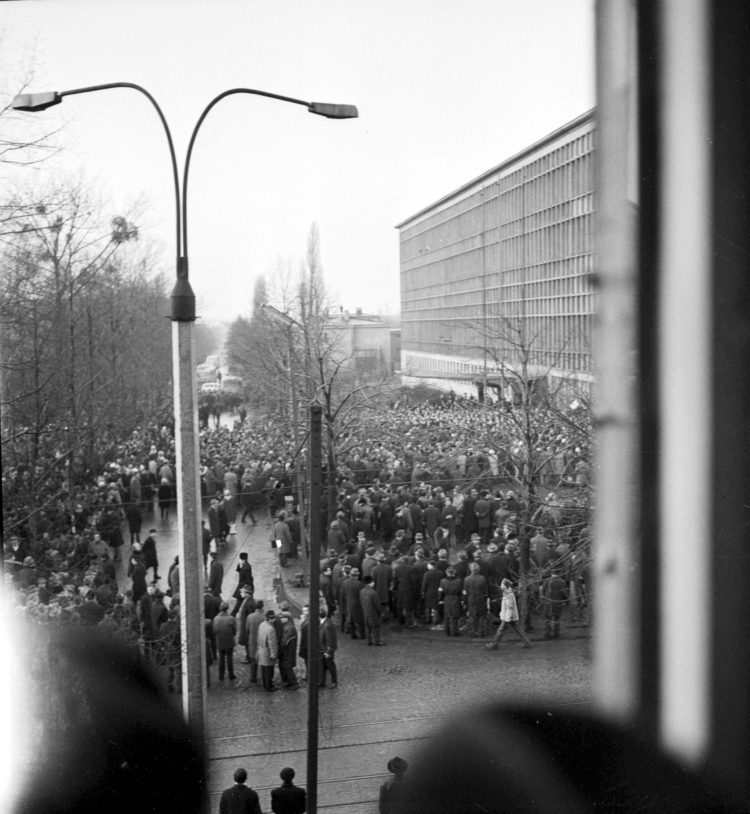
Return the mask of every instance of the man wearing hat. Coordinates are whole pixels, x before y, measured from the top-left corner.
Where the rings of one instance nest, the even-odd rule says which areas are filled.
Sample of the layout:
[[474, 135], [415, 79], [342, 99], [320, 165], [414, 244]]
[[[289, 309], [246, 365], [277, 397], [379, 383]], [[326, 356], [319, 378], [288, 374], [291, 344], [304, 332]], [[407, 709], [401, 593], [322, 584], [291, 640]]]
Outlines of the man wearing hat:
[[245, 664], [250, 664], [250, 653], [248, 649], [249, 637], [248, 619], [254, 613], [256, 606], [252, 593], [248, 585], [244, 585], [240, 591], [240, 598], [241, 606], [238, 616], [239, 620], [238, 637], [237, 644], [245, 648], [245, 656], [241, 661]]
[[217, 552], [214, 551], [210, 553], [211, 563], [209, 573], [208, 585], [211, 591], [214, 596], [221, 596], [223, 577], [224, 579], [224, 568], [217, 556]]
[[365, 552], [365, 556], [362, 562], [362, 577], [371, 576], [373, 568], [376, 566], [378, 561], [375, 556], [376, 551], [373, 546], [369, 546]]
[[462, 580], [457, 577], [454, 566], [449, 566], [445, 573], [445, 577], [440, 581], [438, 590], [439, 602], [443, 602], [444, 629], [447, 636], [459, 636], [458, 623], [461, 613]]
[[408, 762], [399, 757], [395, 757], [387, 763], [388, 772], [389, 770], [394, 776], [385, 781], [380, 788], [379, 803], [379, 814], [396, 814], [403, 809], [399, 804], [399, 799], [405, 779], [405, 775], [408, 768]]
[[320, 578], [320, 591], [326, 602], [330, 616], [335, 612], [336, 608], [334, 589], [332, 578], [332, 570], [330, 565], [326, 565], [323, 569]]
[[282, 609], [279, 614], [282, 625], [281, 635], [279, 639], [279, 658], [278, 663], [282, 686], [291, 689], [300, 689], [295, 673], [297, 654], [297, 631], [290, 612]]
[[467, 612], [469, 632], [472, 637], [484, 637], [486, 633], [486, 621], [489, 599], [489, 590], [486, 578], [480, 574], [480, 570], [478, 562], [472, 562], [470, 566], [470, 573], [464, 581], [463, 594]]
[[417, 580], [417, 575], [407, 556], [403, 556], [395, 563], [393, 569], [393, 589], [399, 622], [407, 627], [417, 627], [414, 615], [421, 586]]
[[335, 662], [335, 653], [337, 649], [337, 638], [335, 629], [332, 622], [325, 609], [319, 609], [320, 625], [319, 629], [320, 661], [319, 686], [324, 688], [326, 685], [326, 673], [329, 673], [331, 677], [331, 688], [337, 688], [337, 668]]
[[293, 784], [295, 773], [292, 768], [287, 767], [281, 770], [280, 777], [283, 782], [281, 786], [276, 788], [271, 791], [271, 809], [274, 814], [303, 814], [306, 810], [306, 791], [300, 787]]
[[392, 581], [392, 568], [386, 561], [385, 554], [381, 552], [376, 554], [377, 565], [372, 569], [371, 575], [373, 580], [373, 586], [383, 609], [383, 616], [386, 617], [391, 603], [390, 588]]
[[238, 584], [232, 597], [237, 600], [231, 614], [235, 617], [239, 611], [243, 601], [241, 593], [243, 587], [248, 587], [251, 594], [254, 592], [254, 582], [252, 568], [248, 561], [248, 555], [245, 551], [239, 554], [239, 562], [236, 567], [236, 570], [239, 575]]
[[264, 689], [270, 692], [275, 691], [273, 684], [273, 675], [278, 656], [278, 640], [274, 624], [275, 618], [275, 612], [270, 609], [265, 612], [265, 618], [258, 628], [257, 639], [257, 660], [261, 670], [261, 678]]
[[219, 681], [224, 681], [225, 667], [230, 681], [235, 680], [233, 654], [235, 645], [236, 619], [228, 613], [228, 603], [222, 602], [219, 613], [215, 618], [213, 622], [214, 634], [219, 657]]
[[360, 592], [360, 600], [363, 611], [368, 645], [382, 646], [380, 630], [383, 614], [383, 608], [373, 585], [373, 579], [371, 575], [364, 577], [364, 585]]
[[365, 639], [365, 619], [360, 594], [362, 588], [362, 584], [359, 579], [359, 568], [353, 567], [348, 578], [343, 581], [342, 588], [345, 599], [348, 629], [351, 635], [352, 639], [356, 639], [358, 632], [360, 638]]

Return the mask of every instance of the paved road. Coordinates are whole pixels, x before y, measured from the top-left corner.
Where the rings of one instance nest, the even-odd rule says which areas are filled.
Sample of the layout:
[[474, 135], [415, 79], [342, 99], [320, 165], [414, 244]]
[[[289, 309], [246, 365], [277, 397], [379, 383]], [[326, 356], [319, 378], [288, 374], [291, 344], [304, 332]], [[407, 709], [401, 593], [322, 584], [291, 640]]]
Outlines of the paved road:
[[[592, 703], [589, 639], [569, 638], [552, 642], [538, 641], [532, 649], [521, 649], [510, 633], [497, 652], [487, 652], [483, 642], [462, 638], [449, 640], [440, 632], [425, 628], [402, 632], [389, 628], [385, 633], [386, 648], [367, 647], [364, 642], [341, 636], [338, 656], [339, 688], [321, 690], [319, 722], [319, 811], [323, 813], [370, 814], [377, 811], [378, 787], [387, 775], [386, 762], [395, 755], [411, 760], [420, 746], [453, 713], [468, 705], [495, 700], [571, 705], [585, 709]], [[269, 694], [250, 683], [247, 666], [237, 663], [238, 682], [218, 685], [215, 666], [207, 708], [212, 809], [218, 812], [218, 794], [232, 784], [232, 772], [240, 765], [248, 769], [249, 783], [260, 792], [262, 810], [270, 810], [270, 789], [278, 785], [280, 768], [291, 765], [297, 773], [296, 782], [305, 785], [307, 689]], [[276, 608], [277, 557], [269, 545], [269, 528], [265, 515], [257, 526], [237, 523], [237, 534], [229, 538], [219, 555], [225, 567], [224, 597], [230, 599], [237, 582], [235, 569], [240, 551], [247, 551], [254, 570], [257, 596]], [[144, 533], [153, 525], [158, 531], [158, 552], [163, 575], [177, 552], [176, 515], [165, 523], [146, 515]]]
[[[591, 701], [589, 639], [575, 638], [539, 643], [527, 651], [512, 641], [503, 642], [497, 652], [487, 652], [483, 642], [464, 638], [448, 640], [441, 632], [423, 629], [401, 632], [393, 627], [385, 633], [386, 648], [369, 647], [362, 641], [340, 636], [338, 689], [321, 690], [319, 726], [319, 811], [353, 814], [376, 811], [377, 788], [387, 775], [386, 762], [396, 754], [408, 760], [448, 715], [467, 704], [496, 700], [554, 703], [586, 707]], [[248, 667], [238, 665], [238, 682], [212, 687], [208, 704], [210, 769], [210, 787], [216, 808], [220, 791], [232, 784], [232, 773], [239, 765], [248, 769], [251, 785], [259, 791], [264, 811], [269, 804], [269, 790], [279, 784], [278, 773], [286, 765], [294, 767], [299, 783], [305, 784], [307, 689], [269, 694], [249, 682]], [[242, 527], [233, 550], [248, 549], [262, 596], [272, 597], [271, 581], [277, 572], [265, 522], [256, 528]]]
[[[387, 777], [386, 762], [396, 754], [408, 760], [448, 715], [465, 705], [494, 700], [564, 704], [585, 707], [592, 701], [588, 638], [571, 638], [550, 642], [538, 641], [529, 651], [519, 647], [510, 633], [497, 652], [487, 652], [483, 642], [462, 638], [449, 640], [440, 632], [425, 628], [401, 632], [393, 627], [385, 631], [386, 648], [367, 647], [365, 642], [340, 635], [339, 688], [321, 690], [319, 725], [319, 812], [374, 813], [379, 785]], [[250, 784], [260, 792], [263, 810], [270, 810], [270, 789], [279, 784], [278, 771], [289, 764], [296, 770], [298, 783], [305, 784], [307, 689], [268, 694], [249, 682], [248, 667], [237, 663], [238, 682], [219, 686], [214, 665], [207, 707], [212, 808], [217, 811], [219, 791], [232, 785], [232, 772], [240, 765], [248, 769]], [[275, 581], [278, 577], [278, 560], [268, 542], [269, 530], [265, 516], [257, 526], [237, 524], [238, 533], [229, 539], [220, 554], [226, 573], [223, 595], [230, 598], [237, 583], [235, 568], [240, 551], [247, 551], [254, 570], [257, 596], [277, 607]], [[176, 518], [167, 524], [156, 522], [160, 560], [166, 568], [177, 550]]]

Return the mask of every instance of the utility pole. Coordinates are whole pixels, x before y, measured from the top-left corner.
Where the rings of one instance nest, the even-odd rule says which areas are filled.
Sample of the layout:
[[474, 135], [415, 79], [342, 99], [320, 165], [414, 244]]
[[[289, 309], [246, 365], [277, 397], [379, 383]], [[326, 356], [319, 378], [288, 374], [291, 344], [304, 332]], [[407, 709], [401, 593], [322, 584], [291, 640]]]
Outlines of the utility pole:
[[319, 597], [320, 525], [322, 482], [322, 406], [314, 403], [310, 408], [310, 451], [309, 455], [310, 505], [310, 571], [308, 633], [308, 709], [307, 736], [307, 814], [317, 814], [318, 746], [318, 711], [320, 664], [319, 618], [320, 601]]
[[[297, 393], [293, 359], [294, 353], [292, 331], [292, 326], [288, 325], [287, 330], [289, 349], [289, 362], [293, 431], [293, 440], [296, 451], [294, 466], [294, 476], [297, 494], [297, 499], [299, 514], [303, 572], [307, 570], [308, 558], [304, 512], [304, 486], [302, 478], [302, 468], [300, 464], [299, 423], [298, 397]], [[312, 573], [312, 567], [309, 572]]]

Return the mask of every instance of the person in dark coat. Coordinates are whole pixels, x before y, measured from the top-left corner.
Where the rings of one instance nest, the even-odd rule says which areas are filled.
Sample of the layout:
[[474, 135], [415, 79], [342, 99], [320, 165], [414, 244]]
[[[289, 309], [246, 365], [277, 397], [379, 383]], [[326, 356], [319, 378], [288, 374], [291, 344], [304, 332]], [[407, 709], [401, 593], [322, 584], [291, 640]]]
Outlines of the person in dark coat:
[[288, 611], [281, 611], [279, 615], [282, 622], [282, 632], [279, 641], [279, 658], [278, 663], [282, 686], [291, 689], [298, 689], [299, 685], [294, 670], [296, 666], [297, 652], [297, 631], [291, 615]]
[[214, 632], [219, 658], [219, 681], [224, 681], [225, 667], [230, 681], [235, 680], [233, 657], [235, 644], [236, 624], [235, 618], [228, 613], [228, 603], [222, 602], [220, 611], [213, 621]]
[[205, 520], [201, 520], [202, 547], [202, 552], [203, 556], [204, 570], [207, 570], [212, 538], [211, 531], [205, 526]]
[[271, 791], [271, 809], [274, 814], [303, 814], [306, 810], [306, 791], [292, 783], [295, 776], [295, 772], [292, 768], [286, 767], [280, 771], [280, 777], [283, 782], [281, 786], [276, 788]]
[[469, 632], [472, 637], [482, 637], [486, 635], [486, 626], [489, 595], [487, 579], [479, 573], [480, 569], [478, 562], [472, 562], [470, 566], [470, 575], [464, 580], [463, 592], [467, 613]]
[[457, 576], [454, 568], [450, 565], [439, 585], [439, 601], [442, 601], [443, 605], [444, 628], [446, 635], [459, 636], [458, 621], [461, 616], [461, 610], [462, 582]]
[[362, 584], [359, 580], [359, 568], [352, 568], [349, 577], [343, 581], [342, 588], [345, 598], [348, 629], [351, 635], [352, 639], [356, 639], [358, 632], [360, 638], [365, 639], [365, 619], [361, 602], [360, 595]]
[[563, 609], [568, 599], [568, 588], [559, 571], [555, 570], [552, 575], [543, 582], [542, 595], [544, 603], [545, 619], [545, 638], [558, 638], [560, 634], [560, 620]]
[[147, 593], [141, 599], [137, 606], [140, 619], [140, 630], [144, 641], [144, 645], [146, 653], [149, 657], [155, 654], [155, 639], [153, 630], [151, 610], [156, 587], [152, 585], [147, 587]]
[[168, 612], [163, 602], [163, 596], [162, 591], [155, 591], [151, 605], [151, 624], [153, 635], [156, 640], [160, 639], [162, 625], [168, 621]]
[[248, 587], [252, 595], [254, 592], [254, 581], [252, 567], [248, 561], [248, 555], [245, 551], [239, 554], [240, 561], [236, 567], [236, 570], [239, 575], [238, 580], [238, 584], [233, 595], [236, 601], [235, 605], [232, 611], [232, 616], [236, 616], [242, 604], [243, 600], [241, 593], [243, 587]]
[[309, 640], [309, 605], [303, 606], [300, 622], [299, 640], [298, 655], [303, 661], [305, 668], [305, 673], [303, 680], [307, 681], [308, 677]]
[[131, 502], [125, 505], [125, 514], [128, 524], [130, 535], [130, 541], [131, 545], [135, 542], [140, 542], [140, 535], [142, 524], [142, 515], [139, 503]]
[[104, 552], [101, 556], [100, 561], [100, 572], [103, 580], [109, 579], [117, 589], [116, 567], [114, 563], [111, 559], [108, 552]]
[[320, 609], [319, 613], [320, 619], [319, 635], [320, 649], [320, 661], [319, 686], [324, 688], [326, 685], [326, 674], [330, 674], [331, 678], [331, 688], [337, 688], [337, 670], [335, 662], [335, 653], [337, 649], [337, 638], [335, 629], [331, 620], [327, 615], [325, 609]]
[[222, 535], [221, 521], [219, 509], [219, 501], [213, 496], [210, 501], [210, 506], [208, 510], [208, 520], [211, 537], [217, 547], [223, 538]]
[[385, 543], [390, 542], [393, 535], [393, 509], [389, 500], [383, 500], [380, 505], [380, 509], [378, 519], [381, 534]]
[[377, 564], [372, 570], [371, 575], [373, 579], [373, 586], [383, 609], [383, 615], [385, 616], [390, 604], [390, 590], [392, 582], [392, 569], [390, 565], [385, 562], [385, 555], [381, 552], [376, 554]]
[[209, 573], [208, 585], [211, 591], [214, 596], [221, 596], [223, 577], [224, 579], [224, 570], [223, 566], [218, 560], [216, 552], [211, 552], [211, 563]]
[[363, 611], [365, 624], [367, 643], [369, 645], [381, 646], [384, 644], [381, 640], [380, 628], [383, 615], [383, 608], [379, 599], [377, 592], [373, 586], [373, 579], [371, 575], [364, 577], [364, 585], [360, 592], [360, 601]]
[[329, 550], [334, 550], [338, 555], [345, 549], [347, 542], [346, 536], [340, 528], [338, 520], [332, 520], [327, 536], [327, 546]]
[[434, 540], [434, 536], [441, 523], [441, 511], [432, 499], [423, 513], [424, 531], [426, 537], [432, 545]]
[[410, 627], [417, 627], [414, 617], [414, 613], [417, 606], [417, 595], [421, 586], [417, 586], [414, 568], [409, 562], [409, 558], [405, 556], [400, 558], [393, 568], [393, 589], [400, 623]]
[[324, 568], [320, 577], [320, 591], [326, 602], [328, 610], [331, 615], [335, 612], [336, 606], [332, 576], [332, 569], [330, 565], [326, 565]]
[[477, 522], [477, 527], [481, 540], [484, 545], [488, 544], [491, 536], [492, 519], [490, 508], [490, 504], [487, 498], [487, 492], [483, 490], [474, 505], [474, 512]]
[[439, 624], [439, 587], [440, 583], [443, 578], [443, 574], [440, 570], [436, 568], [433, 562], [429, 561], [427, 565], [427, 569], [422, 578], [421, 592], [423, 602], [425, 621], [434, 625]]
[[221, 604], [221, 598], [213, 595], [210, 588], [207, 585], [204, 589], [204, 614], [205, 618], [210, 624], [207, 628], [207, 633], [214, 660], [218, 660], [218, 654], [213, 627], [213, 621], [219, 612]]
[[238, 768], [234, 773], [234, 786], [222, 792], [219, 807], [219, 814], [262, 814], [258, 794], [246, 785], [247, 773], [244, 768]]
[[248, 647], [250, 634], [249, 627], [249, 619], [256, 609], [256, 604], [252, 594], [248, 586], [243, 586], [240, 593], [241, 606], [238, 616], [239, 624], [237, 644], [245, 648], [245, 656], [242, 660], [242, 664], [251, 664], [251, 654]]
[[257, 500], [257, 495], [255, 487], [253, 474], [248, 470], [243, 476], [241, 481], [240, 502], [242, 509], [241, 522], [244, 523], [246, 516], [250, 516], [251, 521], [255, 526], [258, 521], [255, 515], [255, 511]]
[[180, 578], [179, 555], [177, 555], [170, 566], [167, 580], [169, 587], [170, 595], [173, 603], [179, 600], [180, 590]]
[[462, 530], [465, 537], [471, 537], [471, 535], [478, 533], [478, 521], [475, 512], [475, 505], [479, 497], [476, 489], [472, 489], [469, 496], [465, 498], [462, 511], [463, 515], [463, 519]]
[[399, 757], [395, 757], [387, 763], [388, 771], [392, 773], [393, 777], [384, 782], [380, 787], [379, 800], [379, 814], [397, 814], [403, 810], [402, 806], [399, 803], [399, 797], [404, 786], [405, 776], [408, 766], [408, 762]]
[[131, 558], [132, 572], [131, 576], [132, 580], [133, 602], [137, 604], [140, 600], [142, 596], [146, 594], [147, 589], [146, 574], [146, 570], [141, 560], [135, 557]]
[[172, 501], [172, 486], [167, 478], [162, 478], [157, 493], [161, 519], [164, 520], [168, 519], [169, 515], [169, 511]]
[[295, 505], [292, 509], [292, 514], [287, 520], [287, 524], [290, 530], [292, 541], [292, 550], [291, 555], [292, 559], [298, 559], [300, 550], [302, 543], [302, 530], [301, 521], [298, 508]]
[[114, 506], [109, 506], [101, 518], [97, 527], [103, 540], [114, 550], [113, 557], [116, 562], [122, 559], [121, 551], [124, 541], [120, 524], [121, 518], [117, 510]]
[[149, 530], [149, 535], [144, 541], [142, 545], [142, 553], [144, 566], [147, 573], [149, 568], [153, 568], [153, 579], [157, 580], [160, 578], [158, 574], [158, 560], [156, 548], [156, 542], [154, 536], [158, 531], [153, 528]]

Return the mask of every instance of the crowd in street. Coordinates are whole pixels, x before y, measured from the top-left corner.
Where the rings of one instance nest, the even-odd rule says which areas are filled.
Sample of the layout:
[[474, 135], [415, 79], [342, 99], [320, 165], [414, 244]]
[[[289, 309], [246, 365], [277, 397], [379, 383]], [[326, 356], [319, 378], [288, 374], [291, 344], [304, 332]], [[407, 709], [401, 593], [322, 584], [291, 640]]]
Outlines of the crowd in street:
[[[372, 416], [347, 438], [335, 476], [335, 512], [324, 510], [321, 583], [325, 603], [322, 677], [336, 684], [336, 631], [382, 647], [382, 625], [442, 627], [448, 635], [489, 635], [489, 622], [502, 620], [501, 631], [515, 626], [519, 611], [510, 598], [521, 597], [522, 627], [528, 627], [534, 613], [546, 613], [549, 636], [559, 635], [559, 609], [570, 603], [585, 610], [589, 585], [587, 520], [580, 497], [587, 481], [583, 451], [572, 449], [561, 427], [553, 427], [539, 443], [552, 451], [539, 478], [540, 493], [533, 507], [507, 486], [514, 476], [512, 447], [500, 445], [507, 420], [502, 410], [487, 409], [468, 401], [444, 399], [437, 404], [399, 404]], [[181, 658], [178, 617], [180, 567], [177, 558], [165, 568], [159, 563], [155, 528], [146, 533], [143, 527], [159, 513], [168, 524], [177, 498], [174, 428], [166, 418], [139, 428], [120, 444], [108, 443], [105, 460], [97, 472], [74, 470], [56, 481], [46, 507], [27, 516], [18, 507], [6, 515], [6, 581], [15, 611], [42, 623], [96, 626], [143, 650], [145, 655], [168, 668], [171, 687]], [[200, 430], [201, 486], [207, 512], [203, 538], [206, 573], [206, 619], [209, 662], [218, 661], [218, 680], [234, 679], [233, 649], [241, 646], [253, 678], [268, 690], [299, 685], [294, 670], [297, 658], [305, 659], [305, 625], [298, 629], [288, 609], [265, 608], [255, 597], [251, 563], [241, 560], [232, 609], [224, 594], [220, 548], [239, 523], [266, 521], [279, 545], [280, 567], [299, 557], [306, 543], [293, 495], [295, 467], [305, 463], [305, 450], [296, 447], [284, 422], [239, 418], [230, 429], [215, 419]], [[12, 507], [29, 482], [30, 472], [21, 466], [3, 473], [3, 492]], [[273, 668], [278, 664], [279, 680], [274, 683]]]

